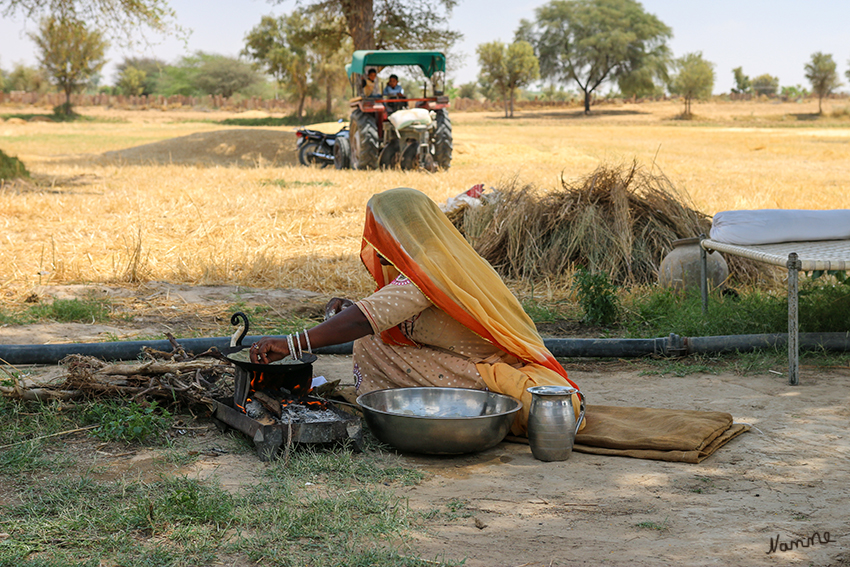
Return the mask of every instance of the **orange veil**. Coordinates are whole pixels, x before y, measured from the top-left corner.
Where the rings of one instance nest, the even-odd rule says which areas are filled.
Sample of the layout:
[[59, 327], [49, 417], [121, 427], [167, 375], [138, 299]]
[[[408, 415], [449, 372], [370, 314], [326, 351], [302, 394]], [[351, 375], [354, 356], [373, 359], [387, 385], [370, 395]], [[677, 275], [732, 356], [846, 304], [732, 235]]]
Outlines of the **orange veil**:
[[[524, 435], [531, 399], [527, 387], [542, 385], [576, 385], [567, 378], [567, 373], [546, 348], [532, 321], [492, 267], [469, 244], [432, 200], [416, 189], [398, 188], [374, 195], [368, 203], [360, 258], [380, 288], [388, 284], [400, 273], [407, 277], [439, 308], [463, 325], [497, 347], [524, 362], [520, 369], [504, 363], [478, 363], [477, 369], [489, 389], [521, 400], [524, 406], [513, 432]], [[397, 327], [381, 334], [384, 342], [411, 345]], [[384, 267], [379, 260], [379, 254], [393, 265]]]

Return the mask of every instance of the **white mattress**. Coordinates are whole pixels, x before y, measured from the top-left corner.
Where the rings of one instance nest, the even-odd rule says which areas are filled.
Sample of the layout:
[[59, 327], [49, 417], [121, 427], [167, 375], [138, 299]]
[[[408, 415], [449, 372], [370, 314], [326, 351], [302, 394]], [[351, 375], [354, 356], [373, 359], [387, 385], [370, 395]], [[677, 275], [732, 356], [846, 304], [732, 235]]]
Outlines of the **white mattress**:
[[756, 245], [776, 243], [804, 241], [839, 240], [850, 239], [850, 210], [802, 210], [765, 209], [753, 210], [721, 211], [714, 216], [710, 236], [711, 240], [723, 243], [739, 245]]

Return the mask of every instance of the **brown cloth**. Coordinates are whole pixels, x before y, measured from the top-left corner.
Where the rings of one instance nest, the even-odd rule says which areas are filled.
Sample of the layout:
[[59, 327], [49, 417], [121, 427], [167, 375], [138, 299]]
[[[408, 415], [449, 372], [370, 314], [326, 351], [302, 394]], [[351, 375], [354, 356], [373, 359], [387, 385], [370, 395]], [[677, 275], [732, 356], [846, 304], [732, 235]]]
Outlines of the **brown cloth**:
[[734, 424], [731, 414], [720, 412], [594, 405], [586, 408], [586, 427], [576, 436], [574, 450], [586, 453], [678, 462], [699, 463], [733, 438], [750, 429], [748, 424]]

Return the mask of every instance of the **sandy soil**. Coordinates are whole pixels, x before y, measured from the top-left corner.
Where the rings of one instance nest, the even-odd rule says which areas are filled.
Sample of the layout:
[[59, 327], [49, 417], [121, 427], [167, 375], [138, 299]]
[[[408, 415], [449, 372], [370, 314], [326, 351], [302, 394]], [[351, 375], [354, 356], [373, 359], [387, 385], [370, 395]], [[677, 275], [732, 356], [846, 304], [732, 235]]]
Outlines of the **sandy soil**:
[[[600, 565], [629, 566], [667, 565], [850, 565], [847, 479], [850, 474], [850, 367], [818, 370], [803, 367], [800, 386], [791, 387], [780, 373], [744, 376], [728, 371], [682, 377], [650, 375], [639, 362], [562, 361], [593, 404], [725, 411], [754, 427], [698, 465], [573, 453], [568, 461], [548, 464], [534, 459], [527, 445], [505, 442], [483, 453], [454, 457], [402, 456], [404, 463], [428, 473], [421, 485], [399, 490], [414, 511], [443, 510], [429, 532], [416, 537], [412, 551], [425, 558], [465, 559], [469, 567]], [[214, 478], [233, 491], [249, 483], [264, 465], [247, 457], [212, 452], [181, 473]], [[157, 284], [154, 294], [164, 294], [192, 309], [230, 300], [236, 294], [253, 302], [285, 306], [275, 292], [259, 292], [233, 288], [197, 288]], [[0, 330], [0, 343], [91, 340], [99, 330], [91, 325], [57, 325], [52, 328], [7, 327]], [[315, 373], [351, 383], [350, 356], [322, 356], [315, 366]], [[114, 474], [147, 470], [155, 456], [144, 453], [113, 459]], [[69, 298], [91, 292], [85, 285], [40, 290], [42, 294]], [[791, 542], [816, 537], [811, 546], [788, 549]], [[218, 433], [210, 426], [203, 443], [215, 445]], [[120, 295], [129, 291], [105, 287], [99, 292]], [[131, 336], [132, 321], [119, 330]], [[454, 510], [454, 518], [445, 517], [445, 510]]]

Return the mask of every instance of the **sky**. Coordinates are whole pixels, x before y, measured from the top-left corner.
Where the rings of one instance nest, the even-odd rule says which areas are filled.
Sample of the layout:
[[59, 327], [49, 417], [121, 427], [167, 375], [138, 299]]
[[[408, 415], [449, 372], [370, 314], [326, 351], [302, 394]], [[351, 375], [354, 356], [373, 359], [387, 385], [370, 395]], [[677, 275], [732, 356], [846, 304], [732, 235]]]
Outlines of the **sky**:
[[[644, 9], [673, 29], [673, 37], [669, 44], [675, 57], [700, 50], [705, 59], [715, 64], [715, 94], [729, 92], [734, 85], [732, 69], [740, 66], [752, 78], [766, 73], [778, 77], [782, 86], [800, 85], [809, 86], [804, 76], [804, 66], [815, 52], [833, 54], [843, 86], [839, 90], [850, 91], [845, 73], [850, 67], [850, 32], [847, 27], [850, 20], [850, 0], [841, 0], [643, 0]], [[171, 62], [197, 50], [235, 56], [241, 51], [246, 33], [258, 23], [263, 15], [281, 15], [295, 9], [296, 0], [285, 0], [275, 4], [262, 0], [171, 0], [179, 25], [192, 30], [187, 46], [177, 40], [148, 34], [148, 39], [159, 44], [130, 50], [116, 46], [109, 49], [103, 84], [112, 84], [115, 79], [115, 66], [126, 56], [152, 56]], [[451, 17], [451, 27], [465, 35], [455, 51], [465, 55], [450, 77], [458, 84], [475, 80], [478, 72], [475, 51], [476, 45], [495, 40], [511, 42], [520, 19], [534, 19], [534, 10], [549, 0], [460, 0]], [[0, 67], [8, 71], [17, 62], [36, 65], [35, 47], [26, 32], [36, 31], [36, 23], [8, 17], [0, 21]], [[574, 84], [565, 84], [566, 89], [578, 90]]]

